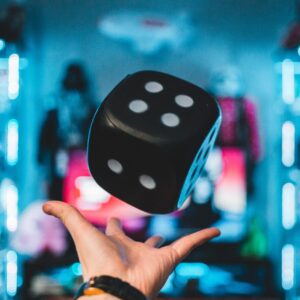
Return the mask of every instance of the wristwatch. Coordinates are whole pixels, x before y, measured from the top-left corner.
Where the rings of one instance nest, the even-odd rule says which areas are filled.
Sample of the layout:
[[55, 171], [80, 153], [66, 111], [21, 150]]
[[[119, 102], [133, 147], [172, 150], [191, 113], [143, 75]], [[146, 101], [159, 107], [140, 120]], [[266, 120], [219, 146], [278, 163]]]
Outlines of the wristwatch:
[[101, 275], [103, 276], [91, 277], [88, 281], [83, 283], [78, 290], [76, 294], [74, 299], [77, 299], [82, 296], [89, 296], [105, 294], [105, 293], [110, 294], [123, 300], [148, 300], [143, 293], [128, 283], [118, 278], [113, 277], [105, 275]]

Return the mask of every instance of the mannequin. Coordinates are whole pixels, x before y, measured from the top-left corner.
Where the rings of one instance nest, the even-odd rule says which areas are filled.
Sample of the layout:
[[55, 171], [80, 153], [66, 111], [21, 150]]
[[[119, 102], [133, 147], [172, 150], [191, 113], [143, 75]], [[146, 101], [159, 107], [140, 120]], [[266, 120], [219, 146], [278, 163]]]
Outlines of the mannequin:
[[39, 161], [44, 165], [48, 174], [46, 181], [48, 188], [46, 192], [49, 199], [63, 200], [78, 208], [87, 219], [94, 224], [101, 227], [105, 226], [110, 216], [119, 217], [122, 221], [125, 229], [132, 234], [139, 234], [146, 224], [144, 218], [146, 214], [110, 195], [97, 184], [91, 176], [87, 164], [86, 153], [88, 134], [91, 121], [97, 108], [90, 95], [87, 77], [83, 68], [79, 63], [73, 63], [68, 65], [62, 80], [61, 88], [54, 98], [54, 108], [49, 110], [43, 123], [40, 135]]
[[222, 110], [223, 118], [217, 143], [220, 148], [229, 147], [234, 147], [244, 152], [246, 163], [246, 170], [247, 192], [250, 196], [254, 190], [253, 181], [253, 172], [256, 164], [260, 156], [260, 146], [256, 114], [256, 108], [254, 103], [245, 95], [245, 91], [240, 73], [238, 69], [234, 67], [227, 67], [217, 71], [212, 75], [210, 83], [210, 91], [215, 95]]
[[252, 195], [254, 191], [253, 178], [253, 171], [260, 157], [260, 148], [255, 105], [245, 94], [244, 86], [240, 72], [237, 68], [230, 66], [219, 69], [212, 74], [209, 84], [209, 90], [216, 98], [220, 106], [222, 113], [222, 121], [220, 130], [215, 149], [211, 153], [202, 176], [198, 180], [193, 193], [193, 201], [197, 203], [202, 203], [211, 208], [210, 215], [219, 215], [219, 220], [213, 225], [221, 228], [222, 234], [221, 240], [229, 242], [239, 241], [244, 236], [246, 229], [246, 224], [244, 221], [246, 214], [247, 198]]
[[85, 151], [89, 127], [91, 120], [96, 109], [96, 107], [91, 98], [88, 81], [86, 76], [85, 71], [81, 65], [77, 63], [72, 63], [66, 69], [59, 92], [54, 95], [54, 107], [47, 112], [45, 120], [43, 122], [40, 134], [39, 142], [38, 161], [46, 166], [47, 180], [47, 196], [51, 199], [62, 199], [62, 194], [63, 180], [66, 174], [69, 161], [74, 154], [78, 155], [78, 151], [82, 151], [80, 155], [85, 155]]

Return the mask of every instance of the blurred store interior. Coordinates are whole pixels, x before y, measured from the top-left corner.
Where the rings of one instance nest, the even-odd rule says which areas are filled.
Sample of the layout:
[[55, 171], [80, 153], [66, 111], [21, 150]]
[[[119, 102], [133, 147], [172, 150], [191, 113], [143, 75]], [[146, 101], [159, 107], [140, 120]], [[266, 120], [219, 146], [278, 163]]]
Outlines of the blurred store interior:
[[[126, 232], [135, 239], [142, 240], [155, 233], [163, 235], [168, 243], [180, 236], [198, 229], [214, 225], [222, 229], [221, 237], [193, 251], [174, 271], [161, 291], [160, 298], [235, 299], [299, 299], [300, 295], [300, 35], [300, 1], [288, 0], [129, 0], [30, 0], [16, 1], [0, 0], [0, 299], [46, 300], [70, 299], [81, 282], [81, 267], [71, 240], [60, 223], [42, 213], [40, 205], [48, 199], [56, 199], [73, 204], [100, 230], [104, 229], [108, 216], [121, 217]], [[218, 101], [223, 113], [223, 121], [216, 145], [191, 195], [189, 206], [173, 214], [146, 216], [107, 193], [95, 183], [89, 173], [86, 161], [86, 142], [91, 119], [98, 106], [115, 85], [127, 75], [141, 70], [156, 70], [171, 74], [191, 82], [209, 91]]]

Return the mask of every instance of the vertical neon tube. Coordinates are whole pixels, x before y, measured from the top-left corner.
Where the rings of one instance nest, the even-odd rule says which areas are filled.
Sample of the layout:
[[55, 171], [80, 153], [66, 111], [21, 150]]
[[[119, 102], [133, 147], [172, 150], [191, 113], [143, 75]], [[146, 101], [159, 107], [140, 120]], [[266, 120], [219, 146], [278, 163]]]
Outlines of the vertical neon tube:
[[292, 104], [294, 102], [295, 98], [295, 84], [294, 75], [295, 71], [294, 64], [291, 60], [287, 59], [284, 59], [282, 63], [282, 98], [284, 102], [288, 104]]
[[15, 251], [10, 250], [10, 251], [7, 252], [6, 257], [6, 272], [7, 276], [6, 281], [6, 286], [7, 294], [12, 297], [14, 297], [16, 295], [17, 291], [17, 275], [18, 271], [17, 260], [17, 255]]
[[284, 229], [288, 230], [293, 228], [295, 224], [296, 220], [295, 205], [296, 207], [296, 188], [294, 184], [290, 183], [287, 183], [283, 185], [282, 190], [282, 224], [284, 228]]
[[17, 54], [13, 54], [9, 56], [8, 63], [8, 98], [11, 100], [13, 100], [17, 98], [19, 94], [19, 62], [20, 60], [18, 55]]
[[7, 163], [12, 166], [16, 164], [18, 160], [18, 155], [19, 135], [19, 128], [18, 121], [14, 119], [12, 119], [8, 122], [7, 129]]
[[282, 288], [285, 290], [289, 290], [293, 288], [294, 284], [294, 267], [295, 251], [294, 246], [290, 244], [286, 244], [282, 249], [282, 271], [281, 269], [282, 277]]
[[8, 231], [12, 232], [16, 231], [18, 224], [18, 190], [14, 183], [10, 180], [6, 180], [4, 187], [4, 193], [6, 212], [6, 226]]
[[0, 38], [0, 51], [1, 51], [5, 48], [6, 44], [4, 40], [5, 39]]
[[287, 167], [291, 167], [294, 164], [295, 160], [295, 127], [293, 123], [289, 121], [286, 121], [282, 126], [282, 161], [283, 165]]

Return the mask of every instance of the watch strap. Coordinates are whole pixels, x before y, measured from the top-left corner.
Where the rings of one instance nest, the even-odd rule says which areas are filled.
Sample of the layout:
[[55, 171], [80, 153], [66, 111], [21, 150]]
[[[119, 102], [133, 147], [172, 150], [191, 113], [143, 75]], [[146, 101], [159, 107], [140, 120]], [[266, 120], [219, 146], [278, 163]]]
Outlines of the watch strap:
[[77, 299], [82, 296], [97, 295], [107, 293], [112, 295], [123, 300], [148, 300], [143, 293], [128, 283], [118, 278], [113, 277], [105, 275], [101, 276], [93, 277], [88, 281], [82, 284], [78, 290], [76, 294], [74, 299]]

